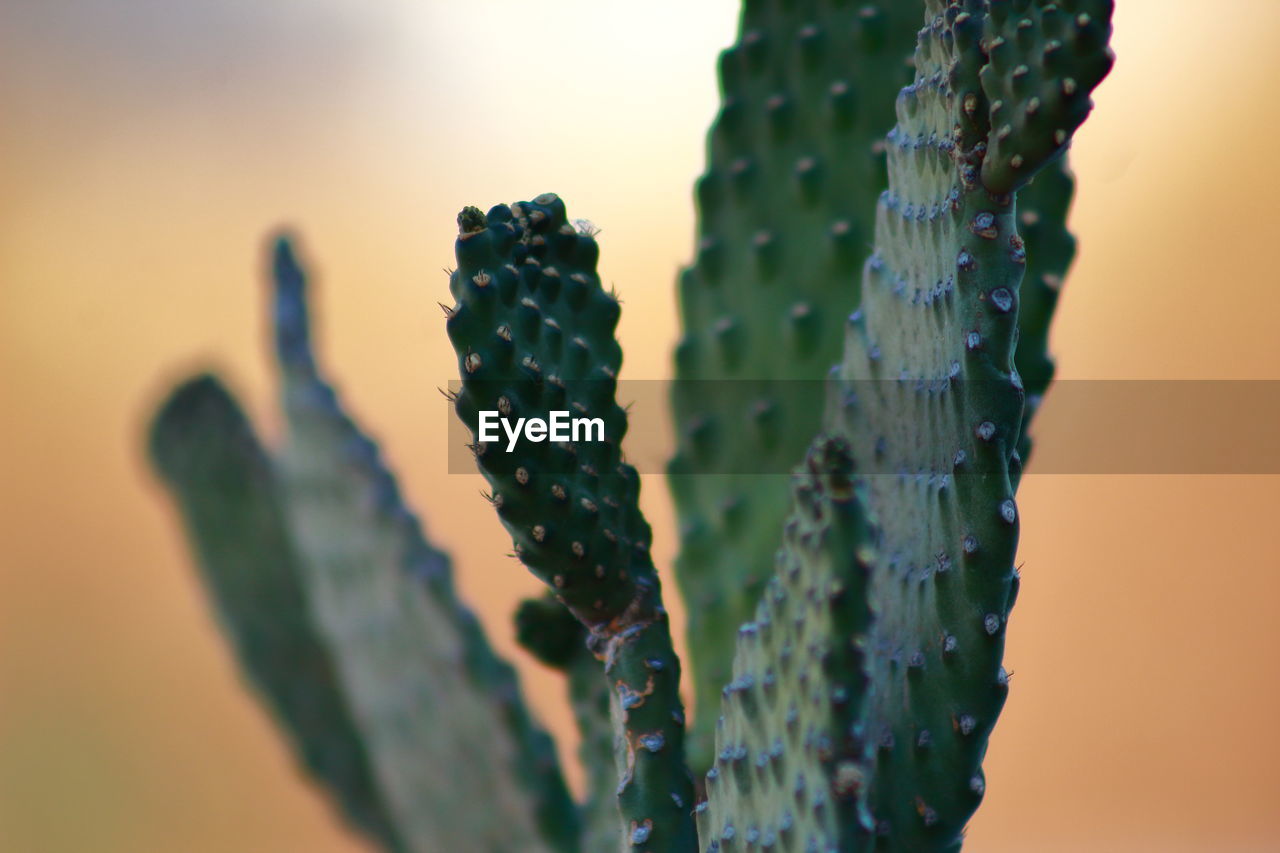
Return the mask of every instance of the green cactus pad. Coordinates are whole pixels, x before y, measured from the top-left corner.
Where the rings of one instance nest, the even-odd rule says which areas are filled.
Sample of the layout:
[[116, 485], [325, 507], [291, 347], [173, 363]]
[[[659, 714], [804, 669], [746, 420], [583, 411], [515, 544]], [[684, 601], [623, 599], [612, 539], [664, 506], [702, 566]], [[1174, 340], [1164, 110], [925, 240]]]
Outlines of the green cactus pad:
[[[639, 477], [621, 458], [621, 442], [626, 432], [626, 416], [613, 397], [622, 353], [613, 335], [620, 312], [617, 300], [602, 290], [595, 268], [599, 248], [591, 236], [579, 233], [565, 219], [563, 202], [548, 193], [532, 203], [496, 207], [485, 217], [472, 207], [462, 213], [456, 251], [459, 266], [449, 283], [457, 304], [449, 310], [447, 330], [458, 354], [463, 389], [456, 399], [456, 412], [476, 439], [477, 462], [492, 486], [492, 501], [515, 543], [517, 554], [585, 624], [596, 628], [623, 614], [633, 601], [636, 584], [656, 579], [649, 555], [650, 530], [637, 508]], [[509, 453], [507, 437], [497, 430], [498, 442], [480, 441], [480, 412], [496, 412], [511, 421], [521, 417], [548, 418], [553, 410], [603, 420], [603, 440], [555, 443], [522, 441]]]
[[276, 334], [288, 435], [280, 466], [291, 530], [303, 559], [304, 579], [314, 616], [330, 647], [396, 826], [412, 851], [469, 850], [579, 850], [577, 813], [562, 779], [551, 739], [533, 724], [521, 700], [514, 670], [494, 654], [474, 616], [456, 599], [448, 558], [425, 541], [417, 518], [407, 509], [377, 449], [343, 411], [332, 388], [317, 371], [310, 347], [304, 276], [287, 241], [280, 240], [275, 252]]
[[1063, 150], [1092, 107], [1090, 93], [1108, 73], [1115, 59], [1108, 46], [1114, 0], [988, 0], [983, 46], [988, 59], [980, 74], [991, 131], [982, 170], [982, 183], [993, 193], [1008, 193], [1023, 186], [1032, 175]]
[[867, 633], [872, 617], [867, 591], [874, 559], [872, 531], [861, 507], [848, 445], [841, 438], [819, 437], [810, 449], [804, 469], [795, 476], [793, 511], [787, 522], [777, 568], [752, 620], [739, 629], [733, 679], [724, 689], [723, 715], [716, 731], [717, 758], [707, 777], [708, 800], [698, 806], [699, 842], [706, 853], [735, 850], [822, 851], [863, 849], [872, 827], [866, 807], [868, 771], [865, 737]]
[[718, 64], [723, 104], [707, 139], [707, 168], [697, 185], [698, 245], [696, 261], [680, 275], [679, 289], [683, 334], [677, 353], [673, 402], [679, 442], [669, 480], [682, 524], [676, 575], [688, 606], [688, 646], [697, 686], [690, 761], [698, 773], [709, 767], [721, 687], [730, 679], [736, 628], [752, 616], [773, 564], [790, 501], [788, 477], [821, 425], [824, 375], [841, 354], [841, 323], [858, 302], [858, 273], [871, 239], [875, 199], [885, 184], [883, 136], [892, 125], [894, 95], [910, 80], [907, 59], [922, 18], [922, 0], [834, 3], [806, 0], [762, 2], [745, 3], [737, 43], [723, 53]]
[[1026, 247], [1017, 232], [1013, 195], [989, 192], [980, 179], [993, 132], [973, 96], [985, 64], [982, 42], [984, 3], [929, 1], [930, 24], [922, 30], [916, 56], [916, 81], [898, 98], [898, 124], [889, 137], [889, 187], [877, 208], [876, 249], [864, 270], [861, 310], [850, 319], [846, 353], [829, 413], [850, 438], [860, 471], [867, 473], [867, 508], [878, 524], [877, 562], [870, 587], [875, 618], [869, 645], [871, 689], [865, 730], [874, 743], [871, 806], [879, 842], [886, 850], [957, 850], [964, 826], [985, 791], [981, 765], [987, 738], [1007, 694], [1007, 678], [1001, 665], [1005, 625], [1018, 588], [1014, 562], [1019, 519], [1013, 495], [1025, 392], [1013, 362], [1020, 284], [1026, 263]]
[[[593, 650], [605, 664], [620, 749], [618, 798], [624, 838], [637, 850], [685, 851], [696, 847], [692, 817], [693, 786], [683, 760], [684, 716], [678, 692], [679, 663], [672, 650], [667, 619], [650, 553], [650, 530], [638, 507], [639, 476], [620, 456], [627, 417], [614, 398], [622, 354], [613, 334], [620, 313], [617, 299], [602, 290], [596, 268], [599, 247], [591, 234], [579, 233], [568, 221], [562, 200], [547, 193], [530, 202], [493, 207], [486, 215], [471, 207], [461, 212], [455, 252], [458, 265], [449, 282], [456, 304], [448, 310], [447, 330], [456, 351], [462, 382], [454, 407], [473, 437], [478, 466], [492, 487], [492, 500], [520, 558], [590, 630]], [[482, 413], [493, 412], [511, 422], [523, 417], [549, 421], [556, 410], [602, 421], [604, 435], [567, 441], [483, 440]]]
[[155, 416], [150, 435], [150, 456], [176, 503], [196, 552], [199, 573], [246, 676], [279, 722], [300, 762], [337, 800], [347, 820], [390, 852], [407, 850], [388, 812], [367, 748], [340, 680], [338, 667], [310, 612], [300, 561], [287, 527], [278, 483], [271, 464], [240, 407], [217, 379], [201, 375], [178, 386]]

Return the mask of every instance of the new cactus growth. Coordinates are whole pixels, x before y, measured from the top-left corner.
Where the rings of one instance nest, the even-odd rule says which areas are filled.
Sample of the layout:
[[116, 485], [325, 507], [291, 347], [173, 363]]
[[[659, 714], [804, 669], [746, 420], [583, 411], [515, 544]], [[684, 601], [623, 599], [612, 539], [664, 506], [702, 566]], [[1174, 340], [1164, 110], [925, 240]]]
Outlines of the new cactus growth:
[[[1027, 425], [1053, 375], [1046, 342], [1056, 296], [1075, 248], [1064, 222], [1074, 186], [1062, 154], [1090, 108], [1089, 95], [1109, 70], [1111, 0], [918, 0], [882, 4], [747, 0], [738, 41], [720, 60], [724, 102], [708, 142], [708, 170], [698, 184], [699, 250], [678, 285], [684, 323], [672, 395], [680, 445], [669, 470], [682, 530], [676, 577], [688, 603], [697, 713], [687, 756], [680, 672], [639, 498], [640, 478], [621, 453], [628, 417], [615, 398], [622, 353], [614, 335], [621, 307], [600, 285], [595, 235], [573, 227], [558, 196], [460, 212], [446, 323], [461, 381], [449, 395], [517, 556], [548, 588], [516, 613], [519, 642], [541, 662], [565, 674], [591, 790], [582, 804], [571, 803], [548, 740], [527, 715], [514, 678], [453, 591], [448, 558], [428, 543], [374, 446], [343, 412], [310, 351], [303, 275], [286, 241], [274, 253], [277, 340], [289, 440], [278, 454], [263, 450], [231, 396], [207, 376], [181, 387], [155, 420], [151, 452], [189, 527], [210, 592], [243, 665], [313, 775], [335, 794], [347, 818], [385, 850], [955, 851], [986, 787], [981, 760], [1009, 686], [1002, 662], [1005, 627], [1018, 590], [1016, 488], [1030, 448]], [[557, 433], [559, 416], [583, 426]]]
[[[462, 385], [455, 407], [475, 438], [476, 460], [493, 489], [492, 501], [515, 543], [517, 555], [590, 630], [588, 642], [603, 662], [620, 749], [618, 799], [625, 836], [638, 847], [675, 851], [697, 849], [692, 820], [693, 784], [683, 756], [684, 714], [678, 691], [680, 671], [649, 550], [651, 532], [638, 507], [639, 476], [622, 458], [620, 445], [627, 418], [613, 397], [622, 353], [613, 335], [619, 315], [618, 300], [603, 291], [595, 270], [599, 249], [592, 235], [578, 232], [567, 220], [562, 200], [546, 193], [531, 202], [495, 207], [482, 217], [474, 207], [462, 211], [450, 288], [458, 304], [446, 310], [449, 336], [458, 354]], [[553, 411], [575, 411], [603, 418], [601, 441], [522, 443], [510, 453], [481, 434], [480, 415], [487, 410], [509, 420], [527, 416], [548, 419]]]

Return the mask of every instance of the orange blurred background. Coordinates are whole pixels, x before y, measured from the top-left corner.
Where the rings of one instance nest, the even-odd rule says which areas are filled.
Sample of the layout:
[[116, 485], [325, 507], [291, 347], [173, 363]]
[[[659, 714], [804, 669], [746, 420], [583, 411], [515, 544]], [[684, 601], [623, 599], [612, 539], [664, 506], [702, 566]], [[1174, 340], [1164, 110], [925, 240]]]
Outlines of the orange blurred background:
[[[675, 335], [674, 272], [693, 241], [692, 186], [715, 105], [714, 54], [734, 38], [734, 0], [657, 0], [642, 6], [593, 0], [449, 2], [4, 0], [0, 26], [0, 852], [362, 851], [296, 771], [265, 715], [244, 689], [199, 589], [173, 515], [140, 456], [142, 428], [161, 394], [186, 371], [212, 365], [223, 371], [269, 436], [278, 432], [264, 338], [263, 237], [274, 225], [294, 225], [316, 273], [321, 349], [348, 402], [382, 442], [433, 537], [455, 554], [460, 589], [481, 614], [497, 646], [518, 663], [537, 712], [573, 749], [560, 684], [514, 646], [509, 613], [537, 584], [507, 559], [477, 476], [447, 474], [441, 397], [455, 365], [439, 315], [457, 210], [554, 190], [602, 228], [602, 274], [622, 291], [626, 379], [667, 378]], [[1022, 487], [1024, 585], [1008, 638], [1013, 691], [988, 753], [988, 799], [970, 829], [970, 851], [1280, 851], [1275, 804], [1280, 793], [1280, 560], [1274, 540], [1280, 477], [1033, 475]], [[1053, 341], [1064, 378], [1280, 378], [1276, 112], [1280, 2], [1233, 0], [1216, 4], [1121, 0], [1116, 22], [1117, 65], [1073, 151], [1081, 186], [1072, 222], [1082, 251], [1064, 296]], [[675, 536], [664, 482], [651, 474], [644, 487], [660, 565], [670, 565]], [[1042, 444], [1072, 430], [1049, 402], [1038, 425]]]

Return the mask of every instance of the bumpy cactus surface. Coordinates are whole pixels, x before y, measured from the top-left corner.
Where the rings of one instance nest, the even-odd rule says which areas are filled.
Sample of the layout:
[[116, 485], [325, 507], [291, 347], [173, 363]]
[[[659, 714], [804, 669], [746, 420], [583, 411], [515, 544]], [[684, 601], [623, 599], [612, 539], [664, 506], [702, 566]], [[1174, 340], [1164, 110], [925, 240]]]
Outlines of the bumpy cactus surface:
[[687, 632], [697, 714], [691, 738], [691, 763], [700, 773], [708, 769], [721, 688], [729, 680], [736, 626], [751, 618], [765, 583], [771, 578], [790, 499], [788, 471], [799, 462], [822, 421], [824, 373], [841, 356], [843, 320], [858, 303], [858, 273], [872, 235], [875, 200], [885, 183], [884, 136], [893, 121], [894, 96], [910, 79], [907, 48], [923, 20], [921, 0], [879, 3], [745, 3], [736, 44], [722, 53], [718, 64], [723, 103], [707, 139], [707, 169], [697, 183], [698, 241], [695, 262], [678, 277], [683, 334], [676, 351], [672, 401], [679, 445], [668, 478], [682, 526], [675, 575], [689, 607]]
[[[697, 849], [692, 820], [693, 784], [683, 758], [684, 713], [678, 691], [680, 670], [649, 549], [651, 532], [638, 507], [639, 475], [620, 458], [627, 417], [613, 396], [622, 353], [613, 335], [619, 315], [618, 300], [603, 291], [595, 269], [599, 249], [591, 234], [580, 234], [567, 220], [563, 201], [549, 194], [513, 206], [499, 205], [483, 216], [473, 207], [461, 212], [456, 250], [458, 266], [449, 283], [457, 304], [448, 310], [448, 333], [458, 354], [462, 385], [455, 408], [475, 437], [476, 462], [493, 488], [492, 501], [515, 543], [517, 555], [590, 630], [590, 644], [603, 662], [620, 746], [618, 800], [626, 836], [636, 845], [674, 851]], [[535, 417], [548, 420], [552, 411], [571, 411], [602, 418], [601, 441], [527, 442], [506, 453], [500, 440], [488, 442], [481, 436], [479, 414], [496, 411], [505, 418]]]
[[565, 674], [589, 789], [582, 803], [570, 801], [549, 739], [525, 710], [512, 669], [497, 657], [451, 585], [449, 559], [427, 541], [375, 447], [344, 412], [312, 356], [303, 275], [286, 240], [275, 245], [276, 338], [288, 439], [278, 452], [264, 450], [231, 395], [211, 376], [184, 383], [159, 412], [152, 431], [151, 454], [186, 523], [213, 603], [247, 674], [310, 773], [334, 796], [350, 823], [385, 850], [954, 851], [986, 788], [981, 759], [1009, 687], [1002, 662], [1005, 628], [1018, 590], [1016, 488], [1031, 446], [1027, 427], [1054, 373], [1047, 340], [1056, 297], [1075, 248], [1064, 224], [1074, 186], [1063, 155], [1110, 66], [1110, 0], [908, 0], [879, 3], [747, 0], [738, 40], [721, 58], [722, 108], [708, 140], [708, 169], [698, 185], [698, 256], [679, 278], [683, 329], [672, 396], [679, 446], [668, 472], [681, 523], [676, 578], [686, 601], [697, 713], [687, 741], [677, 658], [639, 499], [640, 477], [621, 452], [628, 417], [615, 398], [623, 354], [614, 334], [621, 306], [600, 284], [595, 236], [574, 226], [557, 195], [460, 213], [446, 322], [461, 380], [449, 394], [516, 555], [548, 588], [517, 611], [517, 639], [537, 660]]

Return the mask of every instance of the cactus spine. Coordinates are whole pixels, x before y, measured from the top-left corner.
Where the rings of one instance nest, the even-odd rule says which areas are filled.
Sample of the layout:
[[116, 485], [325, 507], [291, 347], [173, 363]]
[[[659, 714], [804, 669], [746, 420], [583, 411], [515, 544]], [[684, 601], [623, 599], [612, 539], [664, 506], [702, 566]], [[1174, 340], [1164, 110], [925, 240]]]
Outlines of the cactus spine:
[[[571, 226], [558, 196], [460, 213], [446, 324], [462, 382], [450, 395], [518, 559], [547, 585], [547, 596], [525, 602], [516, 616], [520, 644], [566, 677], [592, 791], [581, 805], [570, 802], [548, 739], [529, 718], [510, 667], [498, 659], [451, 586], [449, 558], [429, 544], [375, 447], [344, 412], [311, 353], [303, 275], [286, 241], [275, 247], [276, 331], [289, 440], [279, 453], [264, 451], [229, 393], [207, 376], [183, 385], [162, 409], [152, 430], [151, 455], [186, 521], [209, 592], [246, 671], [313, 775], [335, 795], [346, 817], [385, 850], [954, 851], [986, 789], [981, 760], [1009, 686], [1002, 661], [1005, 627], [1018, 590], [1016, 488], [1031, 445], [1027, 427], [1054, 372], [1046, 344], [1057, 292], [1075, 249], [1064, 223], [1074, 185], [1062, 157], [1110, 66], [1110, 0], [910, 0], [894, 4], [746, 0], [738, 43], [720, 59], [724, 103], [708, 141], [708, 170], [698, 184], [699, 252], [678, 285], [685, 331], [676, 354], [678, 450], [669, 472], [682, 527], [677, 577], [688, 604], [699, 716], [687, 759], [680, 674], [639, 498], [640, 478], [621, 453], [628, 419], [614, 397], [623, 355], [614, 335], [620, 306], [599, 284], [597, 241]], [[600, 423], [599, 435], [507, 442], [485, 418], [553, 420], [560, 410]], [[689, 764], [702, 776], [705, 796], [696, 795]]]

